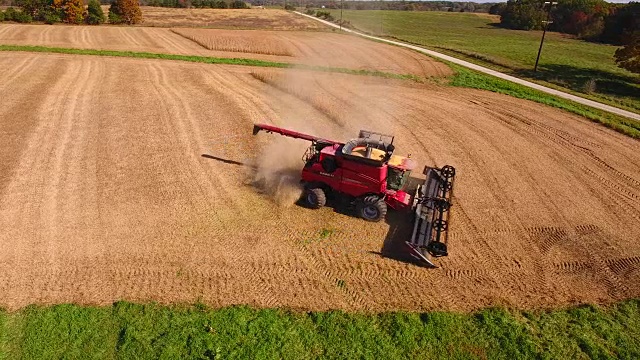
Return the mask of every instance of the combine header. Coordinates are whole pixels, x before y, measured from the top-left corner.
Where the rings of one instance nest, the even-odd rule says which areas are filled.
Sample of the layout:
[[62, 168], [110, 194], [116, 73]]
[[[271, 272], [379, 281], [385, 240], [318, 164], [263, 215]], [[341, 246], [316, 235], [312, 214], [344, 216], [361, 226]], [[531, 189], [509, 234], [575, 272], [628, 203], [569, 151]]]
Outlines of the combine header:
[[407, 181], [416, 165], [409, 157], [394, 155], [393, 136], [364, 130], [360, 131], [358, 138], [342, 143], [264, 124], [255, 124], [253, 130], [254, 136], [261, 131], [309, 141], [311, 145], [303, 156], [304, 165], [301, 176], [304, 189], [303, 199], [309, 207], [320, 208], [326, 204], [326, 197], [329, 193], [348, 199], [355, 207], [357, 215], [367, 221], [380, 221], [385, 217], [388, 208], [413, 214], [414, 218], [413, 232], [411, 238], [405, 241], [409, 254], [433, 267], [432, 257], [446, 256], [449, 221], [455, 175], [455, 168], [448, 165], [441, 168], [424, 167], [425, 182], [414, 190], [406, 189]]

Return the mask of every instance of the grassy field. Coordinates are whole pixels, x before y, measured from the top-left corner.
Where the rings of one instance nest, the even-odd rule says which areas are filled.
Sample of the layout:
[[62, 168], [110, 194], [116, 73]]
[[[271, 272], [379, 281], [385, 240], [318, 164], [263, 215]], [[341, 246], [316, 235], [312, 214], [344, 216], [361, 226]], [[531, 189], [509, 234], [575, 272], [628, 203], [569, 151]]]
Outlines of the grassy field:
[[[485, 14], [432, 12], [376, 11], [362, 11], [350, 10], [344, 12], [343, 17], [357, 29], [373, 34], [396, 38], [400, 40], [421, 45], [425, 47], [553, 87], [570, 89], [576, 94], [636, 112], [640, 112], [640, 77], [617, 67], [612, 57], [617, 47], [609, 45], [591, 43], [575, 39], [570, 36], [551, 32], [547, 33], [537, 73], [532, 72], [541, 38], [541, 31], [519, 31], [503, 29], [496, 26], [499, 17]], [[333, 17], [339, 18], [339, 10], [332, 10]]]
[[630, 300], [605, 309], [588, 306], [548, 312], [525, 312], [491, 309], [472, 314], [442, 313], [388, 313], [376, 315], [352, 314], [337, 312], [303, 313], [269, 309], [259, 310], [243, 307], [235, 307], [212, 310], [200, 305], [167, 307], [153, 304], [141, 305], [121, 302], [109, 307], [82, 307], [74, 305], [58, 305], [51, 307], [30, 307], [14, 313], [0, 312], [0, 358], [48, 359], [52, 358], [139, 359], [172, 358], [210, 359], [217, 358], [302, 359], [315, 358], [367, 358], [464, 359], [479, 358], [530, 359], [534, 358], [549, 359], [613, 358], [636, 359], [640, 356], [640, 301]]

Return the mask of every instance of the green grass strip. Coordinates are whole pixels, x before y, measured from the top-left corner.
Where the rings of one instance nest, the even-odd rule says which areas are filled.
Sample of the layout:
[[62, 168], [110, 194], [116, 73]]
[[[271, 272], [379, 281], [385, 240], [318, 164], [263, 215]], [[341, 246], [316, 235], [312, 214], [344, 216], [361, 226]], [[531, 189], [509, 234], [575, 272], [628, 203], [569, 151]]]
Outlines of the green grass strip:
[[84, 307], [73, 305], [58, 305], [50, 307], [31, 306], [14, 313], [0, 313], [4, 326], [0, 328], [4, 337], [12, 341], [11, 346], [0, 347], [0, 358], [49, 359], [53, 358], [120, 359], [200, 359], [204, 358], [245, 359], [310, 359], [314, 358], [407, 359], [572, 359], [587, 358], [610, 359], [640, 359], [640, 300], [629, 300], [607, 308], [584, 306], [564, 310], [523, 312], [500, 309], [488, 309], [469, 314], [443, 312], [421, 313], [396, 312], [377, 314], [344, 313], [340, 311], [318, 312], [296, 312], [273, 309], [257, 309], [241, 306], [213, 310], [201, 305], [189, 306], [167, 306], [119, 302], [110, 307]]
[[8, 337], [7, 320], [7, 315], [5, 311], [0, 310], [0, 360], [6, 359], [9, 351], [8, 346], [8, 341], [7, 335]]
[[126, 51], [106, 50], [66, 48], [20, 45], [0, 45], [0, 51], [12, 51], [31, 52], [68, 54], [119, 57], [172, 60], [212, 64], [222, 64], [252, 66], [266, 67], [285, 68], [292, 67], [292, 65], [287, 63], [274, 62], [251, 59], [237, 58], [224, 58], [197, 56], [173, 54], [167, 54], [143, 52]]
[[597, 109], [568, 100], [556, 97], [552, 95], [517, 84], [456, 65], [457, 64], [447, 63], [456, 73], [449, 84], [453, 86], [481, 89], [512, 96], [533, 101], [562, 109], [581, 116], [610, 128], [621, 133], [637, 139], [640, 138], [640, 122]]
[[315, 66], [279, 62], [275, 62], [252, 59], [240, 58], [224, 58], [200, 56], [156, 53], [128, 51], [84, 49], [21, 45], [0, 45], [0, 51], [10, 51], [52, 53], [79, 55], [85, 55], [134, 58], [171, 60], [211, 64], [219, 64], [249, 66], [279, 68], [292, 68], [316, 71], [380, 77], [387, 78], [417, 81], [422, 81], [418, 76], [407, 74], [397, 74], [371, 70], [358, 70], [343, 68]]

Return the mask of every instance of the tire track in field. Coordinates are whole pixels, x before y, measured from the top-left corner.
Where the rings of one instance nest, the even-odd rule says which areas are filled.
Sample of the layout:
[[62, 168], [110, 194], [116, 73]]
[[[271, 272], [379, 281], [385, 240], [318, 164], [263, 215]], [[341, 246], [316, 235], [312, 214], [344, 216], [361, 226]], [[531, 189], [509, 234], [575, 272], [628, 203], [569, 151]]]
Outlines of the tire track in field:
[[[598, 173], [588, 166], [589, 162], [582, 162], [568, 161], [569, 166], [577, 166], [584, 172], [590, 175], [588, 179], [597, 179], [598, 182], [605, 185], [598, 190], [591, 186], [591, 191], [601, 193], [603, 189], [613, 190], [614, 194], [603, 195], [598, 196], [606, 203], [610, 203], [612, 195], [617, 199], [616, 203], [633, 217], [638, 219], [638, 211], [628, 202], [638, 203], [638, 197], [635, 192], [638, 181], [611, 166], [596, 155], [587, 147], [578, 145], [568, 140], [566, 136], [558, 135], [558, 131], [552, 131], [552, 135], [546, 132], [537, 128], [536, 124], [530, 121], [517, 116], [512, 116], [528, 126], [524, 130], [531, 135], [533, 134], [541, 136], [551, 144], [559, 146], [567, 150], [577, 150], [579, 154], [586, 154], [586, 160], [594, 160], [591, 164], [595, 164], [597, 169], [610, 176], [610, 179]], [[504, 119], [501, 115], [499, 118]], [[548, 129], [552, 127], [545, 127]]]
[[[354, 290], [347, 286], [339, 286], [342, 273], [338, 271], [334, 271], [327, 261], [328, 258], [326, 252], [314, 252], [308, 250], [305, 246], [297, 248], [305, 255], [298, 260], [306, 265], [305, 269], [308, 273], [306, 277], [311, 278], [323, 279], [326, 284], [325, 286], [334, 294], [341, 294], [342, 301], [346, 301], [352, 307], [360, 308], [366, 305], [365, 299]], [[258, 94], [256, 90], [236, 85], [235, 89], [241, 102], [240, 106], [244, 109], [250, 109], [254, 107], [261, 109], [266, 105], [261, 99], [264, 95]], [[227, 87], [231, 86], [230, 79], [214, 72], [207, 73], [208, 78], [212, 78], [221, 83], [223, 87]], [[281, 221], [275, 220], [280, 224], [278, 227], [287, 227]], [[273, 218], [274, 214], [267, 214], [266, 216]], [[252, 98], [252, 101], [245, 101]]]
[[[218, 72], [208, 71], [205, 73], [206, 83], [219, 88], [229, 88], [233, 87], [236, 94], [234, 99], [238, 106], [246, 115], [246, 116], [254, 121], [263, 121], [260, 116], [255, 116], [261, 113], [274, 113], [262, 99], [263, 95], [254, 90], [249, 87], [240, 86], [236, 83], [232, 82], [230, 77], [224, 76]], [[305, 264], [308, 272], [306, 278], [316, 278], [321, 279], [326, 283], [325, 288], [329, 289], [334, 288], [334, 295], [339, 287], [335, 287], [339, 279], [328, 267], [324, 265], [316, 255], [307, 251], [303, 248], [299, 250], [305, 255], [298, 259]], [[342, 288], [338, 293], [343, 293], [344, 300], [355, 306], [362, 303], [362, 299], [352, 291]], [[273, 213], [264, 214], [266, 217], [276, 221], [280, 229], [287, 226], [280, 220], [276, 220]], [[272, 295], [271, 298], [275, 300], [276, 297]], [[250, 137], [250, 133], [245, 136]], [[256, 109], [251, 111], [250, 109]]]
[[136, 37], [131, 34], [129, 28], [123, 27], [119, 27], [117, 28], [119, 33], [125, 41], [129, 42], [127, 43], [137, 47], [141, 47], [142, 45], [137, 39]]
[[[25, 73], [12, 80], [15, 84], [25, 80], [25, 87], [13, 87], [7, 99], [33, 98], [39, 119], [9, 183], [12, 189], [0, 198], [0, 246], [10, 244], [0, 257], [0, 304], [13, 308], [36, 302], [110, 303], [115, 300], [193, 302], [196, 298], [216, 307], [236, 304], [318, 310], [336, 309], [373, 311], [450, 309], [466, 311], [486, 306], [545, 307], [578, 302], [606, 302], [639, 294], [638, 246], [634, 214], [637, 201], [580, 168], [584, 165], [606, 180], [636, 195], [637, 144], [553, 109], [495, 95], [393, 81], [347, 76], [315, 76], [309, 87], [318, 84], [352, 109], [343, 112], [350, 122], [349, 112], [363, 112], [375, 129], [389, 123], [398, 137], [398, 152], [414, 151], [421, 164], [424, 157], [436, 162], [452, 160], [460, 170], [449, 257], [437, 260], [440, 268], [432, 271], [373, 255], [385, 234], [385, 224], [364, 228], [365, 223], [325, 210], [280, 209], [242, 184], [239, 166], [199, 159], [208, 144], [208, 134], [239, 135], [232, 156], [257, 151], [262, 140], [250, 136], [250, 125], [267, 117], [289, 128], [289, 114], [306, 114], [323, 133], [349, 137], [308, 104], [283, 93], [270, 91], [250, 76], [251, 69], [145, 60], [83, 58], [38, 54], [39, 66], [31, 69], [43, 78]], [[339, 236], [318, 243], [300, 240], [316, 236], [318, 226], [340, 229]], [[497, 107], [531, 122], [530, 126], [505, 116], [504, 121], [482, 106]], [[51, 255], [47, 224], [57, 233], [56, 252]], [[586, 148], [616, 170], [601, 164], [569, 141]], [[46, 76], [51, 88], [30, 92]], [[239, 198], [227, 204], [226, 192]], [[523, 130], [532, 125], [542, 134]], [[23, 55], [7, 54], [22, 62]]]
[[[73, 147], [81, 144], [84, 133], [87, 119], [83, 116], [83, 112], [90, 104], [90, 96], [89, 89], [95, 87], [96, 79], [92, 77], [94, 62], [82, 61], [77, 72], [78, 76], [68, 89], [62, 104], [50, 104], [51, 110], [48, 117], [56, 123], [55, 131], [45, 144], [49, 145], [50, 150], [45, 164], [48, 177], [43, 185], [43, 197], [40, 207], [43, 212], [41, 220], [43, 227], [43, 235], [47, 240], [48, 263], [59, 265], [60, 261], [58, 251], [65, 250], [60, 245], [64, 225], [67, 221], [64, 217], [66, 211], [72, 213], [78, 210], [73, 205], [64, 210], [67, 201], [73, 196], [77, 185], [70, 176], [70, 166], [76, 165], [84, 148], [74, 154]], [[81, 174], [82, 170], [76, 172]], [[73, 138], [77, 136], [81, 139]]]
[[[630, 204], [638, 204], [640, 199], [635, 192], [637, 188], [638, 181], [632, 177], [621, 172], [611, 166], [596, 155], [588, 148], [573, 143], [562, 136], [555, 136], [535, 128], [536, 126], [530, 121], [523, 121], [521, 117], [519, 120], [527, 124], [527, 129], [536, 134], [541, 136], [552, 144], [560, 146], [568, 150], [575, 149], [581, 154], [586, 155], [585, 160], [592, 160], [591, 164], [595, 164], [597, 169], [610, 177], [607, 177], [593, 170], [588, 166], [589, 162], [577, 162], [573, 161], [569, 162], [572, 165], [576, 164], [584, 173], [589, 174], [588, 180], [594, 179], [603, 186], [597, 188], [591, 187], [592, 192], [600, 194], [599, 197], [605, 202], [622, 209], [635, 219], [640, 221], [640, 212]], [[607, 194], [603, 194], [603, 189]]]
[[160, 31], [156, 31], [160, 29], [153, 29], [155, 34], [148, 34], [150, 29], [144, 29], [145, 33], [150, 37], [153, 35], [161, 42], [157, 42], [159, 47], [186, 55], [206, 55], [207, 52], [201, 50], [199, 45], [175, 32], [171, 29], [163, 29]]
[[[31, 77], [29, 73], [35, 69], [36, 57], [24, 57], [25, 61], [14, 61], [8, 71], [12, 73], [11, 80], [0, 85], [0, 97], [3, 101], [3, 105], [0, 109], [0, 119], [6, 119], [11, 121], [0, 122], [0, 144], [7, 147], [0, 152], [0, 197], [4, 194], [5, 189], [11, 181], [14, 171], [20, 162], [20, 155], [31, 133], [40, 121], [37, 108], [31, 105], [31, 101], [42, 98], [46, 95], [48, 86], [58, 80], [54, 70], [57, 65], [61, 66], [61, 71], [65, 70], [64, 64], [43, 64], [38, 67], [48, 71], [46, 75], [39, 77]], [[19, 68], [22, 70], [16, 71], [12, 68]]]
[[[527, 264], [527, 274], [531, 279], [532, 283], [536, 289], [543, 289], [548, 288], [548, 280], [545, 275], [546, 273], [545, 269], [549, 266], [545, 257], [541, 256], [538, 256]], [[462, 212], [463, 222], [471, 222], [471, 220], [464, 210], [464, 203], [457, 205], [453, 212], [455, 227], [459, 227], [460, 216], [456, 216]], [[528, 238], [527, 234], [521, 226], [523, 220], [517, 217], [511, 223], [518, 229], [516, 233], [511, 233], [510, 237]], [[518, 166], [513, 167], [519, 174], [521, 179], [525, 179], [532, 189], [538, 188], [538, 186], [528, 173], [519, 171]], [[499, 204], [509, 204], [509, 199], [504, 194], [490, 190], [493, 196]], [[492, 184], [491, 175], [486, 173], [485, 175], [467, 174], [462, 174], [461, 176], [468, 175], [477, 179], [479, 176], [485, 180], [480, 183]], [[513, 279], [514, 285], [519, 288], [526, 286], [526, 282], [517, 277]], [[494, 258], [495, 249], [480, 253], [482, 258]], [[473, 131], [482, 138], [488, 139], [487, 135], [479, 128], [473, 128]], [[496, 183], [488, 187], [491, 189], [500, 189], [500, 184]], [[504, 269], [498, 272], [506, 274], [512, 273], [513, 269], [510, 270]], [[464, 149], [465, 145], [454, 140], [458, 148]], [[453, 114], [444, 115], [449, 119], [458, 120]], [[489, 143], [488, 148], [494, 148], [497, 154], [502, 152]], [[514, 215], [518, 214], [503, 208], [502, 212], [506, 214], [510, 212]], [[481, 164], [477, 164], [473, 167], [479, 170], [483, 168]], [[498, 278], [497, 273], [492, 271], [494, 280]], [[462, 153], [469, 154], [474, 153], [469, 149]], [[482, 232], [477, 230], [472, 233], [480, 234], [483, 239]], [[464, 133], [465, 129], [460, 129], [459, 135]], [[540, 204], [546, 207], [553, 204]], [[551, 213], [557, 210], [549, 209]], [[456, 138], [452, 135], [446, 137]], [[506, 264], [509, 259], [504, 259]], [[409, 103], [403, 106], [409, 107]], [[531, 250], [535, 250], [527, 246], [523, 244]], [[483, 264], [483, 268], [489, 265]], [[474, 241], [472, 246], [476, 246]], [[467, 173], [470, 169], [466, 168]], [[418, 128], [416, 125], [412, 128]], [[462, 136], [468, 139], [468, 136]]]
[[[16, 85], [13, 83], [14, 79], [15, 79], [31, 71], [33, 66], [37, 61], [37, 57], [26, 57], [23, 59], [19, 60], [19, 62], [11, 65], [10, 70], [5, 71], [3, 75], [3, 80], [0, 84], [0, 92], [6, 91], [6, 89]], [[6, 105], [7, 101], [5, 97], [3, 101]]]
[[[200, 155], [203, 153], [205, 140], [199, 125], [201, 115], [196, 115], [189, 105], [189, 97], [185, 91], [176, 91], [176, 83], [171, 83], [164, 68], [158, 65], [151, 66], [155, 72], [154, 77], [160, 85], [157, 89], [161, 92], [160, 97], [168, 103], [165, 109], [172, 116], [168, 123], [173, 127], [174, 133], [179, 135], [178, 141], [192, 166], [188, 167], [193, 170], [189, 177], [196, 178], [200, 187], [200, 194], [205, 198], [215, 194], [223, 199], [216, 199], [216, 204], [233, 205], [244, 217], [247, 213], [244, 208], [238, 205], [236, 200], [226, 188], [220, 179], [220, 173], [213, 177], [208, 176], [207, 172], [203, 167]], [[224, 91], [217, 90], [217, 95], [223, 97], [227, 96]]]
[[87, 27], [82, 27], [80, 31], [80, 43], [85, 45], [89, 47], [94, 46], [90, 40], [89, 28]]
[[14, 25], [4, 24], [0, 24], [0, 36], [4, 36], [4, 34], [10, 31]]
[[[304, 245], [298, 246], [304, 255], [303, 259], [310, 274], [315, 278], [322, 279], [325, 283], [331, 294], [336, 294], [340, 297], [340, 301], [355, 309], [371, 309], [372, 305], [367, 289], [357, 285], [362, 285], [362, 283], [357, 283], [358, 278], [349, 278], [345, 283], [345, 279], [353, 275], [354, 265], [357, 260], [353, 260], [347, 268], [340, 269], [331, 261], [334, 259], [332, 254], [321, 249], [312, 249]], [[286, 87], [273, 86], [273, 84], [265, 84], [285, 93], [289, 95], [324, 115], [328, 120], [335, 123], [334, 118], [315, 105], [312, 100], [305, 98], [299, 98], [295, 92], [290, 91], [286, 91]], [[288, 119], [284, 122], [293, 122], [300, 126], [299, 120]], [[356, 280], [356, 286], [354, 289], [352, 280]], [[314, 87], [319, 84], [315, 83], [308, 88]], [[249, 87], [247, 91], [254, 92]], [[313, 236], [310, 233], [303, 236]], [[306, 123], [305, 127], [311, 126]], [[326, 133], [327, 129], [322, 129]], [[340, 133], [345, 131], [337, 131]]]
[[[528, 272], [531, 277], [536, 278], [537, 274], [547, 274], [551, 264], [548, 260], [543, 257], [539, 256], [540, 259], [532, 259]], [[551, 201], [546, 201], [546, 205], [545, 203], [544, 206], [552, 206], [548, 210], [549, 214], [562, 213], [558, 207], [554, 203], [553, 198], [550, 198]], [[526, 172], [521, 172], [521, 177], [523, 176], [528, 179], [529, 182], [534, 189], [537, 188], [535, 180], [531, 178], [530, 174]], [[524, 239], [528, 239], [531, 235], [527, 235], [527, 231], [523, 228], [519, 229], [515, 234], [517, 234]], [[542, 279], [537, 283], [541, 286], [535, 286], [539, 289], [545, 289], [547, 281]], [[343, 94], [344, 90], [340, 90], [339, 83], [332, 87], [337, 93]], [[562, 226], [571, 226], [571, 221], [568, 219], [564, 219], [561, 223]], [[610, 288], [615, 288], [616, 284], [615, 285], [616, 279], [606, 279], [610, 284]], [[550, 246], [546, 249], [544, 244], [542, 244], [542, 251], [549, 251], [555, 244], [546, 244]], [[491, 257], [493, 252], [496, 252], [494, 248], [492, 251], [486, 252], [487, 256], [480, 256], [483, 258], [487, 258]], [[412, 105], [410, 101], [408, 101], [405, 103], [400, 102], [400, 106], [407, 107]], [[419, 129], [421, 124], [415, 124], [415, 126], [411, 126], [405, 125], [405, 128], [414, 128]], [[446, 113], [439, 115], [442, 117], [451, 118], [452, 114]], [[556, 242], [561, 242], [561, 238], [562, 234], [558, 234], [557, 238], [552, 241]], [[469, 126], [467, 121], [466, 125], [464, 120], [459, 121], [460, 126]], [[530, 134], [525, 134], [530, 138], [536, 139], [540, 137], [535, 134], [532, 138]], [[437, 108], [432, 108], [431, 111], [437, 113], [441, 110]], [[565, 133], [559, 132], [561, 137], [567, 137]], [[504, 202], [509, 200], [509, 198], [503, 197], [503, 200], [500, 202]], [[415, 138], [421, 138], [421, 136], [417, 134], [413, 134]], [[458, 143], [455, 143], [457, 148], [463, 147]], [[475, 178], [478, 177], [474, 174], [470, 174], [471, 177]], [[577, 136], [572, 136], [568, 139], [575, 139]], [[475, 270], [470, 270], [469, 274], [470, 273], [475, 273]], [[545, 138], [546, 134], [542, 133], [542, 138]], [[581, 182], [587, 180], [585, 179], [579, 178]], [[402, 120], [404, 118], [397, 118], [396, 121]], [[479, 270], [478, 274], [482, 274], [484, 272]], [[458, 136], [462, 136], [462, 133], [458, 132]], [[448, 135], [451, 137], [454, 137], [453, 133]], [[553, 139], [552, 134], [547, 136]], [[592, 141], [588, 141], [592, 144], [595, 143]], [[481, 130], [478, 134], [483, 134]], [[469, 149], [465, 153], [470, 153]], [[481, 167], [479, 164], [475, 167]], [[596, 146], [596, 148], [601, 147], [603, 146]], [[565, 235], [570, 236], [566, 232]], [[544, 260], [544, 264], [540, 263]], [[519, 289], [516, 293], [520, 292]], [[523, 222], [520, 219], [519, 222]], [[359, 101], [358, 99], [354, 101]], [[485, 136], [484, 134], [480, 136]], [[522, 281], [527, 281], [526, 279]], [[565, 286], [565, 291], [567, 288]], [[513, 128], [513, 126], [509, 128]], [[487, 137], [488, 139], [491, 137]], [[458, 219], [458, 217], [455, 218]], [[593, 255], [590, 256], [593, 257]]]
[[[199, 196], [193, 196], [191, 201], [194, 202], [198, 199], [208, 199], [215, 198], [215, 203], [209, 208], [217, 214], [216, 208], [235, 203], [235, 199], [228, 194], [225, 187], [216, 178], [216, 184], [212, 183], [212, 179], [207, 176], [199, 160], [202, 147], [198, 143], [202, 143], [202, 138], [193, 114], [189, 107], [185, 92], [172, 91], [173, 85], [169, 83], [165, 68], [154, 64], [150, 66], [154, 80], [157, 85], [158, 97], [167, 102], [166, 110], [168, 114], [172, 114], [166, 122], [173, 133], [177, 134], [176, 145], [184, 149], [185, 154], [191, 154], [188, 158], [190, 173], [183, 175], [185, 185], [188, 178], [195, 178], [199, 188]], [[248, 262], [243, 256], [243, 245], [237, 240], [227, 238], [226, 234], [232, 234], [235, 230], [224, 222], [219, 222], [220, 230], [218, 240], [226, 239], [225, 244], [229, 249], [234, 262], [240, 266], [240, 272], [248, 277], [243, 283], [249, 286], [248, 290], [258, 298], [268, 301], [259, 305], [270, 307], [275, 305], [276, 296], [271, 293], [270, 285], [256, 277], [257, 273], [254, 262]], [[233, 205], [237, 221], [249, 215], [242, 206]], [[219, 219], [224, 217], [218, 214]], [[202, 212], [203, 219], [206, 218]]]
[[600, 168], [618, 180], [623, 182], [627, 186], [632, 188], [637, 191], [640, 190], [640, 181], [633, 177], [620, 171], [603, 160], [599, 156], [595, 154], [592, 148], [601, 149], [603, 147], [595, 143], [570, 134], [565, 131], [557, 129], [551, 126], [545, 125], [515, 114], [508, 113], [504, 110], [495, 110], [487, 108], [486, 110], [499, 114], [501, 120], [513, 119], [517, 120], [520, 124], [525, 125], [524, 129], [528, 134], [540, 136], [555, 145], [568, 149], [572, 148], [592, 159]]
[[[564, 262], [559, 265], [556, 264], [556, 268], [568, 271], [579, 273], [585, 271], [593, 272], [602, 279], [610, 294], [615, 294], [620, 292], [627, 293], [629, 289], [624, 286], [620, 279], [610, 272], [600, 256], [592, 251], [591, 248], [599, 246], [597, 242], [591, 245], [583, 245], [584, 241], [577, 241], [578, 247], [585, 251], [589, 260], [588, 262], [578, 261]], [[517, 117], [520, 121], [527, 124], [528, 128], [552, 143], [563, 147], [569, 150], [578, 148], [579, 152], [586, 153], [590, 159], [595, 159], [599, 165], [607, 165], [587, 148], [577, 145], [556, 131], [550, 131], [546, 134], [545, 130], [552, 130], [552, 127], [547, 127], [543, 130], [538, 129], [532, 130], [537, 125], [531, 121], [525, 120], [521, 117]], [[547, 239], [543, 240], [541, 245], [544, 252], [548, 251], [552, 247], [569, 238], [567, 232], [561, 229], [560, 231], [550, 235]], [[589, 173], [595, 178], [602, 182], [619, 191], [628, 195], [633, 195], [628, 192], [624, 191], [620, 187], [594, 172], [584, 165], [580, 164], [580, 168]], [[617, 172], [616, 177], [620, 178], [631, 179]], [[605, 201], [610, 201], [610, 198], [600, 197]], [[579, 238], [583, 235], [588, 233], [578, 234]], [[543, 233], [547, 232], [543, 228]], [[630, 215], [636, 216], [630, 212]]]
[[[551, 131], [553, 134], [548, 134], [541, 130], [536, 128], [536, 133], [546, 140], [563, 147], [570, 151], [577, 148], [580, 152], [587, 153], [588, 157], [587, 159], [595, 159], [598, 164], [603, 165], [609, 165], [593, 154], [593, 152], [587, 148], [573, 143], [563, 134], [557, 131]], [[590, 251], [592, 247], [598, 247], [597, 243], [590, 245], [583, 245], [581, 241], [577, 241], [575, 246], [584, 248], [588, 253], [590, 258], [595, 259], [591, 261], [599, 266], [596, 266], [599, 268], [607, 268], [600, 262], [600, 257]], [[610, 289], [616, 290], [620, 285], [620, 282], [610, 274], [604, 274], [605, 280], [608, 284]], [[604, 187], [610, 189], [611, 187], [620, 189], [619, 187], [593, 172], [591, 172], [595, 177], [611, 186]], [[517, 119], [531, 126], [535, 126], [537, 125], [534, 121], [525, 120], [518, 115]], [[553, 235], [551, 244], [544, 244], [548, 246], [558, 242], [558, 237]], [[604, 202], [611, 201], [611, 199], [603, 196], [601, 198]], [[622, 175], [623, 178], [634, 181], [629, 177]], [[580, 165], [581, 169], [588, 169], [586, 166]], [[548, 130], [553, 129], [554, 128], [548, 127], [543, 127]], [[630, 194], [625, 191], [621, 191], [628, 195]], [[566, 236], [567, 234], [563, 232], [562, 236]], [[617, 176], [623, 173], [618, 172]], [[609, 166], [604, 167], [611, 168]]]
[[620, 276], [626, 277], [629, 272], [636, 271], [640, 268], [640, 256], [629, 256], [631, 257], [626, 257], [614, 259], [609, 259], [605, 260], [608, 267], [615, 273]]
[[[362, 297], [357, 291], [350, 288], [352, 281], [360, 282], [360, 289], [368, 288], [366, 279], [384, 276], [389, 273], [391, 278], [402, 278], [402, 285], [397, 285], [395, 280], [386, 281], [386, 285], [395, 287], [394, 294], [418, 302], [424, 295], [422, 290], [425, 280], [411, 271], [407, 272], [406, 269], [397, 269], [363, 264], [356, 260], [345, 260], [336, 264], [328, 253], [316, 249], [311, 256], [319, 261], [315, 261], [316, 267], [324, 269], [323, 275], [331, 281], [337, 283], [343, 278], [348, 278], [346, 287], [341, 289], [350, 297], [350, 303], [360, 304], [358, 308], [363, 307], [369, 310], [375, 308], [375, 304], [365, 299], [371, 299], [371, 294], [366, 291]], [[399, 120], [393, 110], [377, 104], [371, 104], [371, 99], [356, 92], [346, 87], [340, 87], [340, 82], [332, 87], [332, 92], [341, 95], [339, 101], [349, 101], [344, 105], [356, 113], [362, 110], [364, 115], [384, 113], [390, 119]], [[454, 292], [447, 291], [445, 282], [438, 275], [429, 280], [433, 289], [444, 289], [439, 295], [445, 299], [440, 299], [441, 305], [452, 308], [456, 304]], [[364, 104], [374, 106], [367, 108], [359, 108], [358, 104]], [[484, 273], [468, 270], [468, 274], [475, 273], [479, 275], [484, 275]], [[359, 269], [354, 266], [365, 266], [365, 269]], [[319, 83], [321, 90], [328, 91]], [[346, 263], [351, 265], [340, 267]], [[436, 306], [433, 302], [430, 306]], [[387, 125], [382, 125], [385, 129]], [[446, 272], [449, 277], [450, 272]]]
[[[56, 197], [57, 191], [56, 184], [60, 177], [60, 173], [50, 167], [55, 156], [60, 155], [61, 149], [56, 142], [65, 134], [60, 131], [74, 119], [62, 119], [64, 107], [59, 107], [71, 96], [79, 94], [80, 90], [72, 85], [87, 76], [89, 72], [86, 65], [81, 72], [71, 73], [69, 67], [59, 68], [60, 78], [51, 88], [53, 94], [43, 98], [39, 106], [39, 114], [46, 114], [30, 137], [9, 185], [0, 205], [2, 218], [5, 222], [2, 228], [6, 229], [7, 241], [12, 241], [8, 258], [25, 261], [33, 266], [46, 266], [51, 269], [56, 269], [61, 264], [56, 260], [60, 254], [57, 245], [57, 224], [52, 222], [56, 217]], [[33, 296], [32, 291], [38, 287], [26, 278], [9, 270], [8, 275], [12, 284], [11, 292], [14, 298], [23, 299]], [[41, 279], [33, 279], [37, 284]], [[49, 170], [54, 170], [52, 175]]]
[[[33, 29], [41, 30], [38, 37], [38, 42], [41, 44], [48, 44], [53, 42], [52, 39], [51, 33], [53, 32], [53, 27], [48, 26], [44, 29], [34, 27]], [[32, 37], [28, 36], [27, 38], [28, 40]]]

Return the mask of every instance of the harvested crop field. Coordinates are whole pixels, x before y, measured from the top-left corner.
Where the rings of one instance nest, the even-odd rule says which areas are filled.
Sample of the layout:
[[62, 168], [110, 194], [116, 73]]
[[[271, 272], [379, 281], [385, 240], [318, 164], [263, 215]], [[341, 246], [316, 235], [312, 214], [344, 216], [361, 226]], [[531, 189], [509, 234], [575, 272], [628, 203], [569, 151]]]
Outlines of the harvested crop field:
[[328, 67], [341, 67], [359, 70], [375, 70], [401, 74], [411, 74], [426, 77], [437, 77], [452, 74], [446, 65], [412, 51], [384, 44], [368, 41], [352, 35], [317, 32], [254, 31], [250, 30], [237, 31], [208, 29], [178, 29], [130, 27], [45, 26], [39, 25], [0, 24], [0, 44], [17, 45], [31, 45], [88, 49], [140, 51], [147, 52], [232, 58], [244, 58]]
[[238, 29], [292, 30], [327, 30], [326, 26], [318, 22], [299, 16], [287, 11], [274, 9], [198, 9], [150, 7], [142, 6], [143, 26], [162, 27], [204, 27]]
[[204, 55], [207, 51], [197, 44], [186, 40], [181, 36], [176, 34], [169, 29], [160, 28], [127, 27], [105, 26], [100, 27], [78, 26], [50, 26], [19, 24], [0, 24], [0, 44], [49, 46], [54, 47], [66, 47], [86, 49], [93, 49], [152, 52], [191, 55]]
[[[451, 309], [464, 311], [499, 304], [522, 308], [558, 306], [583, 302], [606, 303], [640, 294], [640, 143], [578, 117], [539, 104], [487, 92], [361, 76], [146, 60], [0, 52], [0, 66], [5, 70], [0, 88], [0, 248], [0, 307], [14, 309], [33, 303], [107, 304], [117, 300], [172, 302], [202, 302], [215, 306], [243, 303], [255, 306], [321, 310], [333, 308], [362, 311]], [[286, 193], [286, 176], [299, 170], [305, 144], [266, 134], [251, 135], [252, 123], [265, 121], [330, 138], [348, 139], [361, 127], [396, 133], [398, 153], [410, 153], [422, 165], [456, 165], [458, 172], [449, 257], [438, 260], [440, 268], [431, 270], [389, 257], [407, 231], [398, 215], [383, 223], [371, 224], [328, 208], [311, 210], [292, 205]], [[257, 189], [253, 184], [256, 172], [267, 186]], [[274, 166], [277, 171], [265, 171], [259, 164]]]
[[287, 57], [292, 57], [294, 62], [303, 64], [368, 70], [373, 69], [394, 73], [412, 74], [422, 76], [441, 76], [450, 75], [451, 71], [447, 66], [428, 57], [410, 50], [369, 41], [356, 36], [330, 33], [310, 32], [246, 31], [232, 31], [209, 29], [173, 29], [175, 33], [193, 41], [210, 50], [217, 51], [257, 54], [280, 55], [276, 57], [265, 57], [261, 59], [291, 62]]

